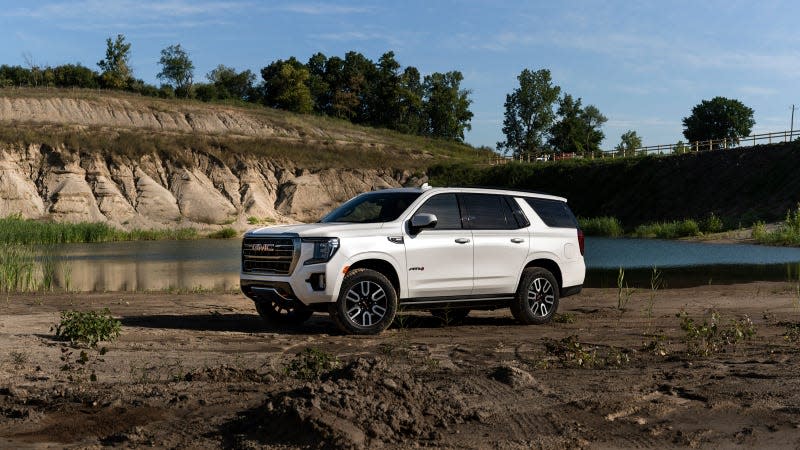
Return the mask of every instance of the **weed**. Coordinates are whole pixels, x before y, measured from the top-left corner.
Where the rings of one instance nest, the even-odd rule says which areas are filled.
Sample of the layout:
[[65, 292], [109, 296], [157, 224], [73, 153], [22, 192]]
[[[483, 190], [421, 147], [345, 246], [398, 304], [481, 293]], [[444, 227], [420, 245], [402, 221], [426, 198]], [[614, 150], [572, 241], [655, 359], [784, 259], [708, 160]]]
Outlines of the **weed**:
[[800, 245], [800, 203], [794, 211], [788, 211], [784, 220], [774, 231], [767, 231], [764, 222], [757, 222], [753, 225], [752, 232], [752, 238], [761, 244], [774, 245], [783, 245], [796, 246]]
[[652, 320], [653, 316], [656, 293], [663, 285], [663, 280], [661, 272], [654, 266], [652, 269], [650, 280], [650, 290], [647, 302], [643, 310], [648, 322], [647, 323], [647, 328], [646, 333], [649, 333], [652, 326]]
[[334, 355], [312, 347], [309, 347], [298, 353], [285, 367], [286, 374], [294, 378], [307, 381], [319, 380], [324, 374], [341, 366], [341, 361]]
[[79, 311], [63, 311], [61, 314], [61, 322], [51, 328], [57, 338], [68, 339], [73, 345], [78, 344], [84, 344], [95, 348], [100, 341], [112, 341], [120, 335], [121, 329], [121, 322], [110, 315], [110, 311], [107, 308], [100, 312], [94, 311], [83, 312]]
[[553, 317], [552, 321], [556, 323], [569, 324], [574, 324], [577, 320], [576, 315], [572, 313], [565, 313], [561, 314], [556, 312]]
[[247, 220], [248, 224], [253, 225], [255, 225], [261, 223], [261, 220], [258, 218], [254, 216], [251, 216], [247, 218]]
[[557, 341], [550, 339], [545, 339], [545, 348], [547, 353], [557, 358], [564, 363], [589, 368], [593, 367], [598, 363], [597, 350], [596, 348], [589, 349], [579, 342], [576, 335], [572, 335]]
[[727, 327], [720, 325], [721, 317], [717, 312], [712, 312], [710, 320], [704, 319], [702, 324], [698, 324], [683, 311], [677, 315], [681, 318], [681, 328], [685, 333], [685, 338], [688, 354], [698, 356], [707, 356], [724, 350], [730, 345], [734, 352], [737, 344], [742, 341], [752, 339], [756, 334], [756, 328], [748, 316], [741, 319], [731, 319]]
[[702, 231], [708, 233], [715, 233], [723, 231], [724, 225], [723, 221], [712, 212], [702, 223]]
[[650, 340], [643, 343], [641, 350], [644, 352], [660, 356], [665, 356], [669, 354], [669, 352], [666, 343], [667, 338], [663, 331], [659, 331], [659, 332], [650, 336]]
[[800, 324], [796, 323], [782, 323], [786, 327], [786, 331], [783, 335], [784, 341], [792, 343], [796, 343], [800, 342]]
[[636, 288], [630, 288], [625, 281], [625, 273], [624, 269], [620, 266], [617, 279], [618, 294], [618, 298], [617, 309], [621, 314], [625, 312], [627, 304], [634, 293]]
[[24, 352], [16, 351], [11, 351], [10, 354], [12, 363], [18, 368], [25, 365], [29, 361], [29, 357], [28, 353]]

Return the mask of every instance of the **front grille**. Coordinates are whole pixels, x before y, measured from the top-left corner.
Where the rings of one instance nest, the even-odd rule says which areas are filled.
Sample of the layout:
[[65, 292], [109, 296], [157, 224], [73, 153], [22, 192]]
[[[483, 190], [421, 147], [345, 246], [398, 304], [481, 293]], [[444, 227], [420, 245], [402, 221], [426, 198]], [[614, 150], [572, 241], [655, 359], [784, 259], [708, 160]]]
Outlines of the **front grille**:
[[262, 273], [282, 275], [287, 275], [292, 272], [299, 256], [300, 246], [300, 239], [295, 237], [282, 237], [245, 237], [242, 245], [242, 271], [249, 273]]

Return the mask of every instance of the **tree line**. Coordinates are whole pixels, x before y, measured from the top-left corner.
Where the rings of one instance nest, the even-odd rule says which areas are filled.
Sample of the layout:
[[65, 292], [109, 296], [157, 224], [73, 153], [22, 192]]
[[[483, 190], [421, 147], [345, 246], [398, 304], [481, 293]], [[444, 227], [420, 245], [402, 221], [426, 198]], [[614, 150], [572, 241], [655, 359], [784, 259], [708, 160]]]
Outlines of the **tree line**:
[[[260, 70], [260, 81], [251, 70], [240, 71], [221, 64], [207, 74], [205, 82], [194, 82], [194, 66], [187, 51], [179, 43], [162, 49], [159, 61], [161, 70], [156, 77], [164, 83], [157, 87], [134, 77], [130, 64], [131, 44], [120, 34], [106, 40], [106, 56], [97, 63], [99, 71], [77, 64], [41, 67], [29, 62], [28, 67], [0, 65], [0, 88], [9, 86], [101, 88], [131, 91], [145, 96], [195, 98], [204, 101], [234, 100], [253, 103], [303, 114], [313, 113], [347, 120], [353, 123], [386, 128], [401, 132], [463, 142], [465, 130], [471, 130], [471, 91], [460, 87], [464, 77], [460, 71], [436, 72], [423, 76], [415, 66], [401, 66], [392, 51], [387, 51], [376, 62], [355, 51], [348, 52], [342, 57], [314, 53], [305, 64], [295, 57], [271, 62]], [[502, 131], [505, 139], [497, 143], [497, 150], [521, 157], [557, 153], [574, 153], [589, 156], [601, 154], [600, 144], [605, 137], [602, 127], [608, 120], [594, 104], [583, 106], [583, 100], [565, 92], [553, 82], [550, 71], [524, 69], [517, 78], [519, 86], [506, 96]], [[685, 137], [691, 141], [728, 138], [733, 142], [749, 134], [754, 124], [753, 111], [737, 100], [716, 97], [694, 107], [690, 116], [683, 119]], [[623, 156], [631, 155], [643, 143], [636, 131], [627, 130], [614, 151]], [[675, 148], [686, 148], [680, 141]]]
[[194, 82], [194, 66], [187, 51], [179, 43], [162, 49], [159, 63], [161, 70], [156, 77], [164, 83], [157, 87], [135, 78], [130, 66], [131, 45], [121, 33], [115, 39], [107, 38], [105, 57], [97, 63], [99, 71], [77, 64], [41, 67], [30, 63], [29, 67], [0, 65], [0, 87], [25, 86], [96, 88], [125, 90], [148, 96], [167, 98], [195, 98], [203, 101], [234, 100], [260, 104], [298, 113], [314, 113], [348, 120], [352, 123], [387, 128], [405, 133], [422, 135], [463, 142], [465, 130], [470, 130], [472, 117], [470, 91], [461, 87], [463, 76], [460, 71], [436, 72], [424, 76], [413, 66], [402, 67], [392, 51], [385, 52], [376, 63], [357, 51], [349, 51], [342, 57], [315, 53], [304, 63], [294, 57], [274, 61], [260, 70], [261, 80], [257, 83], [255, 74], [249, 70], [240, 71], [221, 64], [207, 74], [205, 82]]

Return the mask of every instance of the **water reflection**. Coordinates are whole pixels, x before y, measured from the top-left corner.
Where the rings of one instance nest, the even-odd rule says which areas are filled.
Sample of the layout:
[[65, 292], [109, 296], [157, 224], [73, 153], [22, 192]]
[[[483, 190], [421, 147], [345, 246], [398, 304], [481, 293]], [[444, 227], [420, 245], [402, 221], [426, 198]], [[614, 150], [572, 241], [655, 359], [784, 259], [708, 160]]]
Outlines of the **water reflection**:
[[56, 287], [80, 291], [132, 291], [137, 290], [202, 289], [229, 290], [238, 288], [240, 240], [195, 240], [191, 241], [143, 241], [135, 242], [62, 245], [53, 252], [65, 262], [57, 275]]
[[[240, 251], [241, 240], [148, 241], [99, 244], [69, 244], [45, 250], [63, 261], [57, 274], [56, 288], [83, 291], [118, 291], [179, 289], [188, 290], [199, 288], [221, 290], [237, 289], [239, 285]], [[648, 287], [652, 267], [658, 267], [668, 287], [685, 287], [709, 284], [737, 283], [762, 280], [773, 281], [797, 280], [800, 269], [800, 249], [743, 245], [728, 245], [652, 240], [586, 238], [587, 287], [615, 287], [619, 267], [625, 268], [628, 284]]]

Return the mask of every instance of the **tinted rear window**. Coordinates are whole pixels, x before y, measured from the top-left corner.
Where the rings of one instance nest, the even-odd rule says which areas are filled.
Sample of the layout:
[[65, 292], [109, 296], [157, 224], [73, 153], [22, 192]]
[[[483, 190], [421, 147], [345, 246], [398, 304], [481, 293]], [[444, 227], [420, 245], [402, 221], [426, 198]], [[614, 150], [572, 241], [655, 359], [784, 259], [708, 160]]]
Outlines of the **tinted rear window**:
[[530, 205], [547, 226], [558, 228], [578, 228], [578, 224], [573, 214], [565, 202], [556, 200], [537, 198], [525, 198], [526, 202]]
[[514, 216], [511, 208], [503, 196], [499, 195], [473, 194], [461, 194], [460, 198], [462, 202], [462, 206], [465, 207], [467, 216], [466, 225], [472, 229], [503, 229], [507, 230], [521, 228]]

